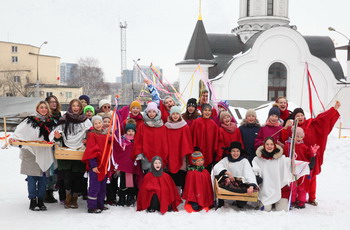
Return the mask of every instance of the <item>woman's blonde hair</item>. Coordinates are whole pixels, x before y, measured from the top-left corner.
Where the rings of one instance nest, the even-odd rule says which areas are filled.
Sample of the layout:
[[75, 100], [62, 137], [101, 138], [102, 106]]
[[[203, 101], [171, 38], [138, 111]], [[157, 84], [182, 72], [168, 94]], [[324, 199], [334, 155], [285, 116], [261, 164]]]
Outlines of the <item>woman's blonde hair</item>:
[[39, 108], [41, 104], [45, 104], [48, 110], [48, 112], [46, 116], [49, 117], [53, 116], [52, 115], [52, 112], [49, 105], [46, 101], [40, 101], [36, 106], [36, 112], [40, 113], [38, 112], [38, 108]]

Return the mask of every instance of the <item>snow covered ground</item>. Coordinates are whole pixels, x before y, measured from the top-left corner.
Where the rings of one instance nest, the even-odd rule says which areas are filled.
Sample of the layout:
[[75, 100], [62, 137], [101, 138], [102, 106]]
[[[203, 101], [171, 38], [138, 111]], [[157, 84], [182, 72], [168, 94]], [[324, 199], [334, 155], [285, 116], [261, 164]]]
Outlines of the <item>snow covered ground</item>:
[[[73, 228], [78, 229], [163, 229], [208, 229], [212, 230], [219, 229], [296, 229], [300, 230], [305, 229], [309, 230], [314, 229], [350, 229], [350, 187], [349, 181], [350, 175], [350, 138], [338, 140], [338, 130], [336, 127], [329, 137], [328, 146], [325, 155], [325, 160], [321, 174], [318, 178], [318, 198], [319, 206], [315, 207], [309, 205], [303, 210], [293, 210], [289, 212], [266, 212], [254, 210], [234, 210], [227, 202], [224, 208], [214, 211], [187, 214], [181, 205], [178, 213], [167, 213], [163, 215], [156, 213], [136, 212], [134, 207], [113, 207], [99, 215], [86, 213], [86, 201], [79, 200], [80, 207], [76, 210], [71, 209], [65, 210], [63, 206], [58, 204], [47, 204], [48, 212], [35, 212], [28, 210], [29, 202], [27, 195], [25, 176], [19, 174], [20, 161], [18, 157], [20, 151], [14, 146], [6, 150], [0, 149], [0, 158], [2, 163], [0, 169], [0, 229], [48, 229], [52, 230]], [[350, 136], [350, 130], [344, 130], [342, 136]], [[56, 199], [59, 196], [55, 192]], [[0, 146], [5, 142], [1, 141]]]

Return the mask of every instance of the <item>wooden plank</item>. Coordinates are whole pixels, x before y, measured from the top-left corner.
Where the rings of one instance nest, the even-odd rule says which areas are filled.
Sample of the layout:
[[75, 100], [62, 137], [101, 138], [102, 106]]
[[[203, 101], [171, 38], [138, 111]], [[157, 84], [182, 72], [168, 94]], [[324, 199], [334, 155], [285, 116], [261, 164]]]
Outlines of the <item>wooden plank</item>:
[[29, 146], [44, 147], [51, 147], [55, 144], [51, 143], [43, 143], [31, 142], [19, 141], [16, 141], [12, 142], [12, 145], [16, 145], [20, 146], [18, 145], [24, 146], [22, 145]]
[[255, 192], [251, 194], [245, 193], [236, 193], [219, 187], [218, 182], [215, 178], [214, 183], [214, 191], [217, 198], [220, 199], [235, 200], [244, 201], [257, 202], [258, 200], [258, 192]]

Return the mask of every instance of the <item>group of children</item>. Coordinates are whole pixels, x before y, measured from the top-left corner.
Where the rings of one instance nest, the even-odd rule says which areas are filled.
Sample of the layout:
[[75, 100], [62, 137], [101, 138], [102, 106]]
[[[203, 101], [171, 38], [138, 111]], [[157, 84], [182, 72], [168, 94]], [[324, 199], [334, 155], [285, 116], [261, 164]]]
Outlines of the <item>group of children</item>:
[[[327, 137], [339, 116], [338, 110], [340, 103], [336, 102], [335, 106], [315, 118], [306, 120], [302, 109], [298, 108], [291, 112], [287, 110], [288, 104], [284, 97], [278, 98], [275, 105], [270, 109], [266, 123], [261, 128], [255, 110], [249, 109], [239, 128], [225, 100], [213, 106], [208, 100], [208, 91], [202, 90], [198, 104], [195, 98], [188, 99], [185, 113], [181, 114], [181, 107], [177, 106], [173, 98], [169, 96], [161, 101], [157, 90], [150, 81], [146, 81], [152, 98], [143, 113], [140, 102], [134, 101], [128, 106], [112, 111], [110, 102], [104, 99], [100, 101], [97, 116], [94, 108], [89, 105], [90, 98], [85, 95], [71, 101], [67, 112], [61, 117], [59, 102], [54, 95], [38, 103], [35, 114], [26, 118], [19, 124], [10, 140], [37, 141], [52, 141], [71, 149], [85, 151], [82, 160], [54, 160], [52, 147], [21, 146], [21, 173], [27, 175], [28, 189], [31, 210], [46, 210], [44, 198], [51, 195], [52, 188], [47, 187], [46, 182], [52, 180], [59, 188], [59, 196], [65, 208], [78, 208], [78, 198], [81, 194], [87, 200], [88, 213], [100, 213], [109, 208], [105, 205], [133, 206], [136, 202], [138, 211], [158, 212], [176, 211], [179, 204], [185, 199], [185, 211], [190, 212], [207, 211], [216, 205], [222, 207], [223, 201], [214, 202], [213, 181], [220, 178], [222, 186], [228, 189], [239, 187], [239, 192], [251, 194], [258, 191], [262, 210], [289, 210], [288, 200], [291, 200], [293, 207], [304, 208], [306, 201], [316, 206], [316, 176], [320, 173]], [[293, 160], [289, 157], [291, 146], [292, 123], [296, 118], [299, 122], [296, 131], [295, 153]], [[238, 201], [234, 203], [240, 208], [245, 206], [246, 202]], [[89, 186], [83, 176], [88, 171]]]

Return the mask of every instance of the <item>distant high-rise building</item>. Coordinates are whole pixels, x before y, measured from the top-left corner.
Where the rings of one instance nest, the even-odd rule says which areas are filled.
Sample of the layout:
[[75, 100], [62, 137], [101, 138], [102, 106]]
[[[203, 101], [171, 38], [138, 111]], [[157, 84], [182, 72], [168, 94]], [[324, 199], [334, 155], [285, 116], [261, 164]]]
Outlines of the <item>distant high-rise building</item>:
[[77, 68], [78, 66], [77, 64], [73, 63], [61, 63], [60, 68], [60, 83], [63, 84], [67, 84], [69, 80], [73, 78], [73, 69]]

